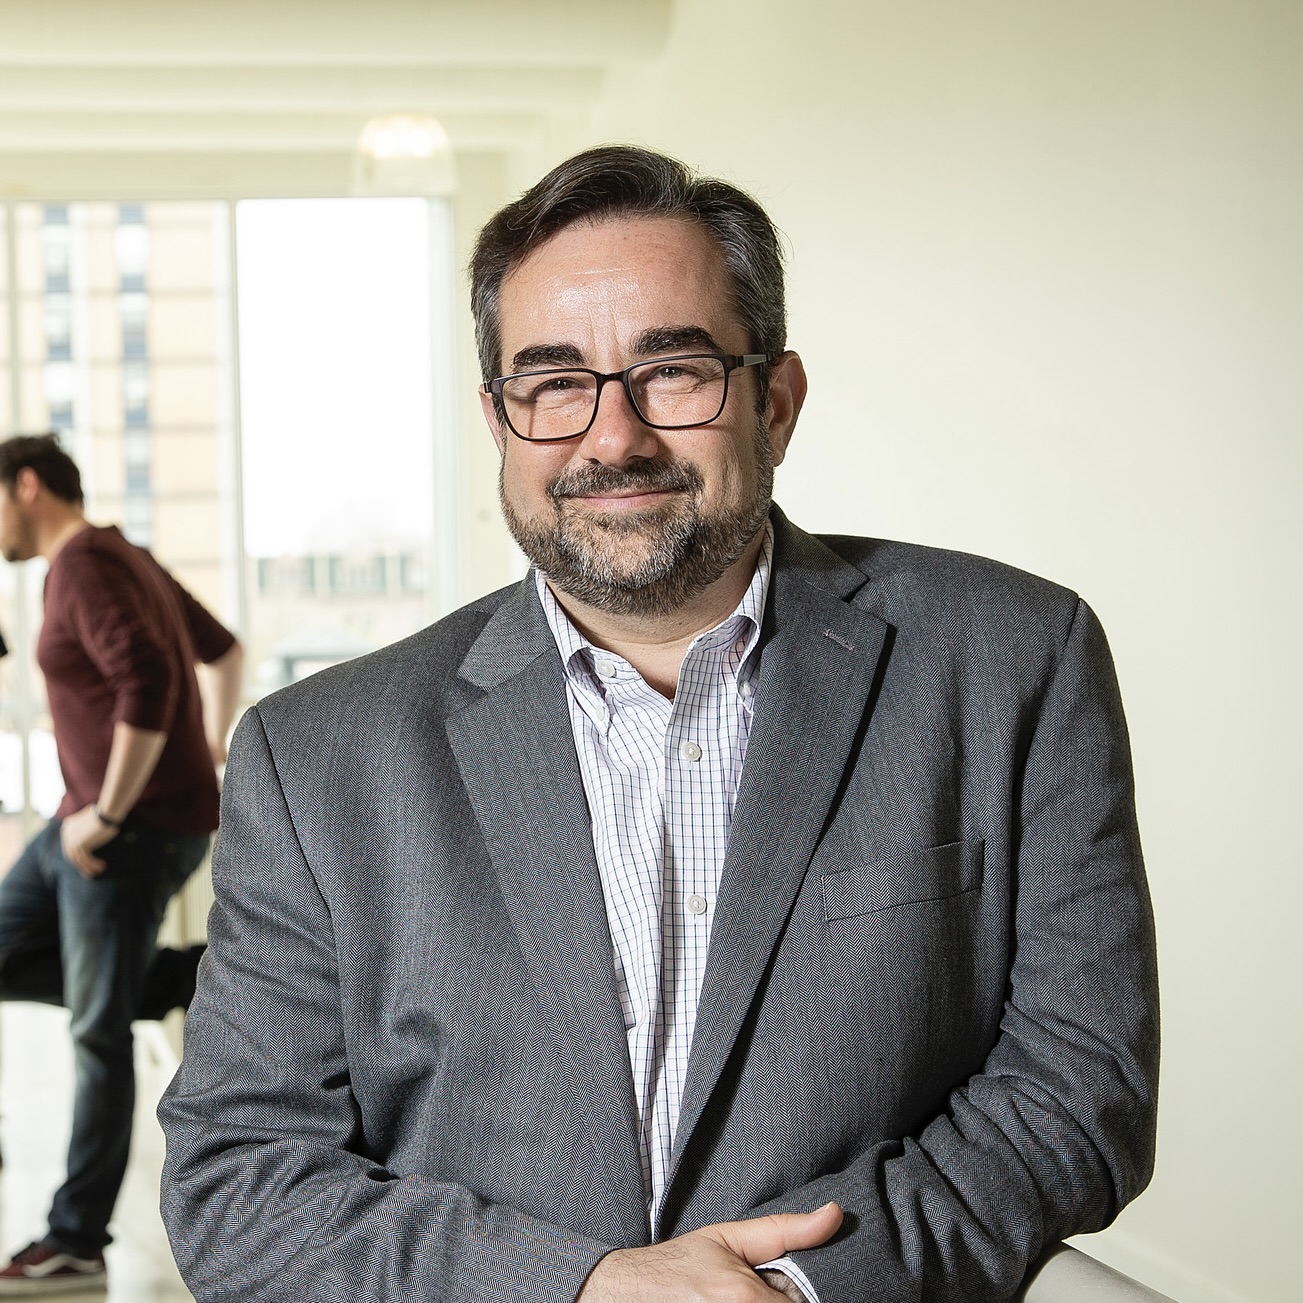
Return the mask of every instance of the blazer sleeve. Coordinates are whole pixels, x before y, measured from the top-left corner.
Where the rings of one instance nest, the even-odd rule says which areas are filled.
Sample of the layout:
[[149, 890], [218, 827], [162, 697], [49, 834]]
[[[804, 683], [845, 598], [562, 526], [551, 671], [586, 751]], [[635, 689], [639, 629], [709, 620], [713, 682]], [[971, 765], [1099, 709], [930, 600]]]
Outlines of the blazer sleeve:
[[215, 898], [199, 990], [187, 1019], [184, 1061], [158, 1109], [168, 1142], [162, 1180], [162, 1212], [181, 1273], [199, 1303], [297, 1299], [354, 1303], [434, 1300], [458, 1303], [569, 1303], [607, 1247], [477, 1197], [463, 1187], [417, 1176], [398, 1178], [368, 1158], [349, 1078], [332, 919], [299, 845], [258, 710], [246, 712], [233, 743], [213, 868]]
[[848, 1214], [842, 1233], [828, 1246], [794, 1255], [824, 1303], [1002, 1299], [1014, 1294], [1029, 1267], [1062, 1237], [1101, 1229], [1146, 1185], [1153, 1167], [1158, 1069], [1158, 999], [1154, 929], [1136, 825], [1127, 731], [1107, 643], [1091, 610], [1079, 602], [1060, 658], [1031, 722], [1017, 797], [1015, 921], [1016, 944], [999, 1035], [980, 1072], [950, 1092], [945, 1110], [911, 1136], [874, 1146], [843, 1171], [791, 1192], [758, 1211], [800, 1210], [835, 1198]]

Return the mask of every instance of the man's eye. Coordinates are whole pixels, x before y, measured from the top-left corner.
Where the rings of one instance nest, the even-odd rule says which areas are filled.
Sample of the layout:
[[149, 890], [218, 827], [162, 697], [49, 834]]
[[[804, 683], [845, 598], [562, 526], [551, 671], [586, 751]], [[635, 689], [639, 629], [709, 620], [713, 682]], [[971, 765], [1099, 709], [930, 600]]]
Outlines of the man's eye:
[[700, 361], [689, 359], [672, 361], [656, 365], [644, 378], [642, 382], [648, 388], [672, 392], [686, 392], [709, 387], [722, 379], [723, 370], [709, 359]]
[[530, 398], [537, 399], [566, 392], [574, 387], [574, 378], [567, 376], [551, 376], [543, 378], [539, 378], [532, 382], [528, 392]]
[[526, 402], [541, 404], [555, 403], [583, 396], [589, 387], [585, 382], [587, 377], [571, 374], [562, 374], [536, 377], [530, 384], [526, 394]]

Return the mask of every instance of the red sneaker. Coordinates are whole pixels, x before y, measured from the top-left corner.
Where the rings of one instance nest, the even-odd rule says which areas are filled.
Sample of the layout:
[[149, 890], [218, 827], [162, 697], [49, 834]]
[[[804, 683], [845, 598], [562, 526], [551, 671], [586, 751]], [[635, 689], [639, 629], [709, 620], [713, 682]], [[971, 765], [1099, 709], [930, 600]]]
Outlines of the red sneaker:
[[43, 1241], [36, 1241], [17, 1254], [0, 1271], [0, 1297], [28, 1297], [104, 1290], [107, 1286], [106, 1265], [102, 1254], [89, 1258], [76, 1258]]

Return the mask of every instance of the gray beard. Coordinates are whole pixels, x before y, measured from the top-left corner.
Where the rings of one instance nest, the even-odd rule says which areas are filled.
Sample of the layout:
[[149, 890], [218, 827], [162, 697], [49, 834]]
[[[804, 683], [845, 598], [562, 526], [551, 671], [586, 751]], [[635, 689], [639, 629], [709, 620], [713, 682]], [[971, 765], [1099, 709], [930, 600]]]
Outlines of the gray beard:
[[[505, 520], [519, 547], [558, 589], [591, 608], [612, 615], [646, 617], [673, 613], [704, 591], [740, 559], [765, 523], [772, 495], [773, 462], [766, 431], [760, 427], [754, 441], [760, 472], [753, 500], [714, 515], [703, 515], [699, 507], [703, 480], [694, 465], [670, 459], [645, 459], [623, 469], [596, 464], [578, 467], [554, 481], [548, 490], [555, 508], [552, 521], [545, 524], [521, 519], [507, 499], [500, 471], [499, 490]], [[567, 510], [570, 496], [616, 490], [648, 491], [667, 490], [685, 493], [685, 497], [649, 511], [595, 519]], [[621, 540], [635, 542], [634, 556], [621, 555]]]

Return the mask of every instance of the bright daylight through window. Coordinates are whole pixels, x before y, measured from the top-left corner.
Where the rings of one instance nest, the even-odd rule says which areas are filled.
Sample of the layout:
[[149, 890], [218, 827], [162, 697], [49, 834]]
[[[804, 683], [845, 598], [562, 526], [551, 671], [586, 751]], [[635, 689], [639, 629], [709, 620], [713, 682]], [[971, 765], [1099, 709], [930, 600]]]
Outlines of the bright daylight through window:
[[[447, 375], [446, 343], [432, 337], [431, 286], [450, 282], [445, 201], [399, 199], [181, 203], [12, 204], [0, 210], [0, 434], [56, 429], [82, 470], [91, 520], [119, 524], [133, 541], [143, 544], [239, 633], [248, 651], [246, 694], [253, 697], [322, 666], [391, 641], [426, 623], [439, 609], [436, 518], [443, 538], [454, 528], [451, 485], [437, 482], [433, 430], [437, 375]], [[9, 862], [37, 820], [51, 815], [63, 791], [33, 645], [40, 621], [41, 562], [0, 566], [0, 632], [11, 654], [0, 659], [0, 862]]]

